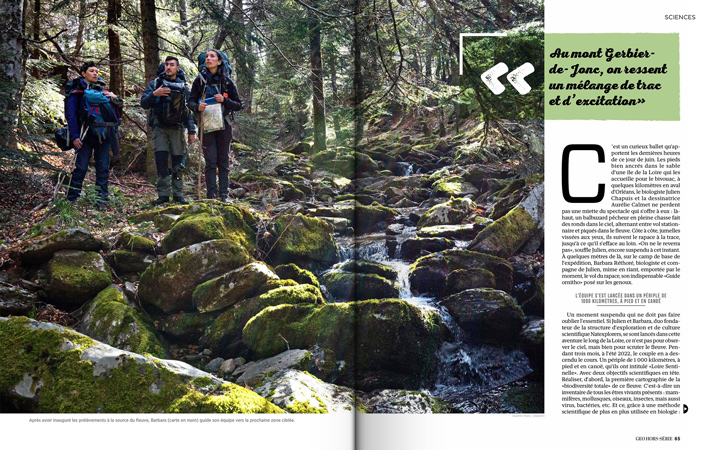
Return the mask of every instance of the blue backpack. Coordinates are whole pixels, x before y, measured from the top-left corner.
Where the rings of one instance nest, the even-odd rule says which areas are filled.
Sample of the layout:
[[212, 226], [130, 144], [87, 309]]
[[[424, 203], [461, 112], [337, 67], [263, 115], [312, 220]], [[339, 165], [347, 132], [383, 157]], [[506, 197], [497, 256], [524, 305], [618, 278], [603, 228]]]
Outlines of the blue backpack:
[[83, 126], [89, 129], [98, 139], [100, 144], [108, 138], [114, 140], [116, 128], [121, 124], [116, 109], [102, 90], [94, 89], [90, 87], [83, 92], [85, 119]]

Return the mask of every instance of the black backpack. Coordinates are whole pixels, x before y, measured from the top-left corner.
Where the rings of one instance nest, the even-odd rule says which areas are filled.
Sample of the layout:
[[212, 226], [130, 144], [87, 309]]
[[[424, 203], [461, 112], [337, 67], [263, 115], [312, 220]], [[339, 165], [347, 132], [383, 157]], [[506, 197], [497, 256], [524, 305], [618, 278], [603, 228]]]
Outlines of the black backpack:
[[187, 106], [188, 94], [188, 89], [185, 81], [184, 72], [180, 69], [174, 81], [168, 80], [161, 76], [164, 71], [164, 62], [158, 68], [159, 77], [155, 79], [155, 88], [168, 87], [171, 89], [171, 93], [165, 97], [157, 97], [153, 110], [153, 117], [157, 125], [166, 126], [184, 126], [189, 114]]

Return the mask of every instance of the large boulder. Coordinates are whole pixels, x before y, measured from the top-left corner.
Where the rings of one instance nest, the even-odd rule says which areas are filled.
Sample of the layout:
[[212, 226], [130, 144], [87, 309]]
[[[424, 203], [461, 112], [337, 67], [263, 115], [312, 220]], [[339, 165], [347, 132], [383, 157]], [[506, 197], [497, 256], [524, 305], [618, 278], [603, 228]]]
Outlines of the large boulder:
[[401, 247], [401, 258], [406, 261], [413, 261], [425, 255], [451, 249], [455, 246], [455, 242], [449, 239], [441, 237], [428, 237], [418, 238], [410, 238], [403, 241]]
[[168, 356], [165, 345], [159, 337], [150, 322], [150, 318], [130, 304], [123, 292], [118, 286], [112, 285], [100, 292], [95, 299], [87, 304], [85, 313], [81, 321], [79, 331], [99, 341], [117, 348], [143, 354], [148, 353], [160, 358], [164, 358]]
[[29, 244], [20, 253], [20, 259], [22, 264], [26, 264], [34, 265], [43, 263], [52, 258], [55, 252], [62, 250], [70, 250], [93, 251], [108, 250], [109, 243], [95, 237], [87, 231], [81, 228], [71, 228], [51, 235], [47, 237]]
[[529, 240], [544, 229], [544, 183], [532, 190], [528, 196], [512, 210], [479, 233], [468, 248], [472, 250], [506, 258], [511, 256]]
[[240, 244], [251, 253], [255, 245], [255, 232], [253, 227], [257, 221], [250, 211], [242, 207], [229, 205], [214, 201], [209, 201], [198, 203], [193, 203], [180, 216], [162, 242], [163, 253], [168, 253], [195, 243], [218, 239], [229, 239]]
[[218, 277], [236, 267], [240, 267], [250, 262], [251, 258], [243, 246], [230, 240], [220, 239], [195, 244], [172, 252], [156, 262], [143, 272], [138, 289], [138, 294], [142, 302], [156, 306], [165, 312], [172, 312], [192, 308], [192, 293], [198, 285], [212, 278]]
[[258, 361], [252, 361], [240, 366], [233, 371], [232, 375], [238, 377], [235, 382], [240, 385], [254, 387], [260, 384], [269, 375], [281, 370], [298, 367], [304, 359], [308, 357], [309, 350], [295, 349], [293, 350], [288, 350], [278, 355]]
[[83, 303], [91, 299], [106, 287], [110, 285], [112, 280], [112, 275], [108, 266], [97, 252], [74, 250], [61, 250], [56, 252], [47, 265], [45, 291], [49, 299], [74, 303]]
[[293, 263], [302, 268], [313, 271], [320, 271], [337, 262], [336, 247], [333, 234], [333, 226], [321, 220], [297, 214], [299, 215], [284, 215], [272, 222], [269, 228], [270, 232], [268, 258], [273, 265]]
[[250, 297], [268, 280], [275, 280], [279, 278], [267, 265], [261, 262], [254, 262], [244, 266], [201, 284], [193, 291], [192, 298], [193, 303], [199, 312], [209, 312], [219, 310]]
[[450, 313], [455, 322], [462, 328], [468, 340], [474, 343], [481, 343], [495, 345], [509, 345], [518, 340], [524, 321], [524, 313], [513, 298], [503, 291], [482, 288], [467, 290], [445, 298], [441, 303]]
[[139, 251], [121, 249], [117, 249], [110, 252], [107, 256], [108, 261], [112, 268], [120, 275], [130, 273], [141, 273], [157, 260], [153, 255]]
[[358, 260], [350, 260], [338, 265], [340, 271], [364, 274], [374, 274], [384, 278], [390, 281], [396, 281], [397, 277], [397, 272], [392, 268], [379, 263], [357, 259]]
[[147, 253], [153, 253], [155, 249], [155, 244], [151, 239], [138, 235], [126, 232], [122, 232], [116, 239], [115, 247], [128, 250]]
[[320, 414], [321, 413], [355, 411], [355, 396], [353, 390], [322, 381], [305, 372], [292, 369], [284, 369], [278, 371], [263, 381], [254, 391], [281, 408], [290, 413]]
[[189, 208], [189, 205], [175, 205], [167, 207], [149, 210], [138, 213], [128, 217], [128, 222], [136, 224], [143, 222], [153, 222], [157, 224], [156, 222], [161, 215], [179, 215]]
[[292, 263], [291, 263], [278, 266], [274, 268], [274, 273], [281, 279], [288, 279], [293, 280], [301, 284], [310, 284], [320, 288], [320, 285], [316, 276], [308, 270], [302, 269]]
[[504, 259], [489, 255], [461, 249], [453, 249], [425, 256], [417, 260], [410, 267], [409, 277], [412, 290], [422, 294], [426, 293], [440, 295], [446, 287], [448, 277], [455, 271], [465, 269], [483, 269], [491, 273], [495, 280], [495, 288], [508, 292], [513, 288], [512, 266]]
[[420, 228], [439, 225], [453, 225], [462, 223], [467, 218], [476, 210], [477, 206], [474, 202], [467, 198], [454, 198], [444, 203], [436, 205], [430, 209], [422, 216], [417, 224], [417, 228]]
[[354, 371], [355, 386], [367, 385], [371, 389], [389, 387], [366, 382], [370, 378], [395, 384], [399, 387], [411, 388], [432, 380], [437, 366], [436, 352], [446, 334], [442, 320], [437, 312], [422, 310], [407, 302], [400, 300], [371, 300], [363, 302], [331, 303], [323, 306], [301, 305], [282, 305], [264, 309], [247, 323], [243, 331], [244, 342], [259, 357], [263, 358], [275, 355], [290, 348], [306, 349], [315, 345], [333, 350], [337, 359], [344, 360]]
[[159, 317], [154, 320], [155, 328], [172, 340], [183, 342], [192, 342], [197, 341], [209, 324], [213, 322], [218, 314], [217, 312], [205, 313], [192, 312], [190, 313], [180, 312], [175, 314]]
[[264, 309], [268, 307], [287, 304], [301, 304], [320, 305], [326, 303], [319, 289], [311, 285], [285, 286], [268, 291], [261, 295], [244, 300], [223, 312], [206, 328], [200, 340], [200, 345], [207, 347], [216, 354], [229, 358], [241, 353], [245, 350], [242, 339], [242, 331], [247, 322]]
[[323, 276], [323, 282], [331, 296], [338, 301], [355, 301], [372, 299], [399, 298], [400, 287], [391, 281], [377, 274], [359, 273], [355, 273], [336, 271], [332, 271]]
[[23, 318], [0, 318], [0, 363], [3, 370], [0, 379], [0, 395], [4, 404], [19, 412], [74, 413], [163, 413], [176, 412], [199, 413], [235, 412], [250, 413], [283, 412], [279, 408], [251, 391], [223, 381], [181, 362], [147, 357], [103, 344], [75, 331], [52, 324]]
[[433, 183], [432, 188], [432, 194], [436, 197], [462, 197], [468, 195], [476, 197], [479, 193], [479, 191], [473, 184], [466, 182], [461, 176], [451, 176], [442, 178]]

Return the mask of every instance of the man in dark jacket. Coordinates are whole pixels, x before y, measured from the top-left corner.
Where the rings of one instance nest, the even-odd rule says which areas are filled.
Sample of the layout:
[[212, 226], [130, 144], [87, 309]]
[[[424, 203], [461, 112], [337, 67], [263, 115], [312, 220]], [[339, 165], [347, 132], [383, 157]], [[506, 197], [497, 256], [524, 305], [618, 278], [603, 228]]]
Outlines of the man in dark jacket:
[[72, 173], [67, 198], [71, 203], [76, 203], [79, 197], [92, 153], [95, 161], [96, 176], [97, 208], [105, 210], [109, 193], [108, 189], [110, 152], [118, 153], [118, 146], [116, 134], [117, 122], [107, 123], [102, 123], [103, 137], [92, 130], [95, 123], [90, 124], [85, 111], [84, 92], [89, 89], [100, 91], [109, 99], [109, 103], [106, 107], [116, 110], [116, 116], [122, 101], [116, 95], [104, 89], [106, 83], [100, 78], [97, 65], [93, 62], [85, 62], [80, 69], [81, 77], [68, 94], [66, 105], [66, 115], [70, 136], [77, 153], [75, 168]]
[[[158, 77], [150, 82], [145, 89], [141, 99], [141, 106], [145, 109], [150, 109], [149, 118], [149, 124], [152, 128], [152, 141], [155, 152], [155, 159], [158, 175], [157, 183], [158, 198], [152, 203], [158, 205], [170, 201], [171, 183], [173, 201], [180, 204], [188, 204], [183, 195], [182, 169], [187, 147], [184, 130], [188, 129], [188, 140], [191, 145], [195, 139], [196, 129], [192, 113], [187, 108], [187, 100], [190, 96], [190, 92], [185, 82], [184, 72], [180, 69], [178, 58], [170, 56], [165, 59], [164, 70], [158, 70]], [[171, 160], [169, 168], [168, 161], [169, 155]]]

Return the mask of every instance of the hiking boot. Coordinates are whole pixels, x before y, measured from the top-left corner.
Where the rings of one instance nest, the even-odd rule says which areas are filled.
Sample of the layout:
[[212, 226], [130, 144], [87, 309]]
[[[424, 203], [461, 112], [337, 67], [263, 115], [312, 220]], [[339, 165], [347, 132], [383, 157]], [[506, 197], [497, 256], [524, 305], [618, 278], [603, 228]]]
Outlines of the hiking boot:
[[151, 204], [154, 205], [161, 205], [169, 202], [170, 200], [170, 198], [166, 196], [159, 196], [157, 199], [152, 201]]
[[228, 202], [227, 196], [225, 195], [220, 195], [220, 201], [226, 203]]
[[173, 196], [173, 202], [182, 205], [186, 205], [190, 203], [182, 196]]

